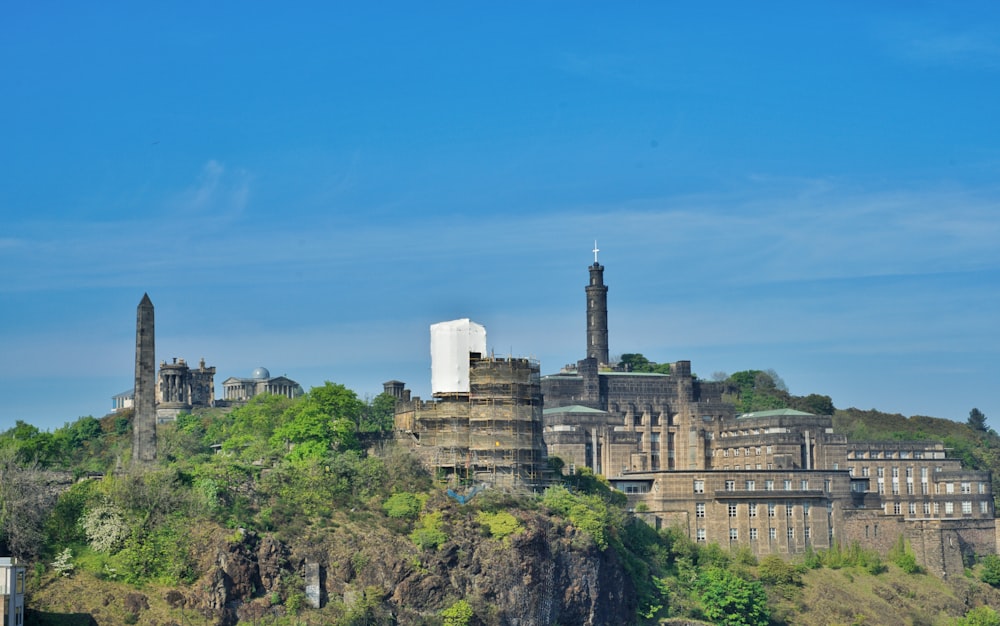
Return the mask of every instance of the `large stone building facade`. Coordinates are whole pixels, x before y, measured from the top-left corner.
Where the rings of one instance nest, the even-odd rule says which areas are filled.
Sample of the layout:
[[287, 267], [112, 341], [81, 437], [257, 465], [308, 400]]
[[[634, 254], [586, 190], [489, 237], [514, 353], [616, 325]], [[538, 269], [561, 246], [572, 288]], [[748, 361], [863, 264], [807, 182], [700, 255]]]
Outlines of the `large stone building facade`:
[[990, 474], [964, 469], [959, 461], [949, 458], [941, 442], [851, 442], [833, 431], [832, 417], [785, 410], [736, 415], [732, 404], [725, 401], [726, 383], [701, 381], [691, 374], [690, 361], [673, 362], [669, 374], [625, 372], [607, 365], [607, 286], [595, 255], [587, 288], [587, 357], [574, 366], [540, 380], [544, 400], [543, 432], [548, 454], [560, 457], [571, 469], [586, 466], [603, 475], [628, 495], [631, 505], [655, 525], [681, 527], [694, 541], [749, 546], [756, 554], [790, 554], [852, 542], [885, 552], [904, 535], [925, 567], [942, 575], [962, 573], [964, 557], [998, 550]]

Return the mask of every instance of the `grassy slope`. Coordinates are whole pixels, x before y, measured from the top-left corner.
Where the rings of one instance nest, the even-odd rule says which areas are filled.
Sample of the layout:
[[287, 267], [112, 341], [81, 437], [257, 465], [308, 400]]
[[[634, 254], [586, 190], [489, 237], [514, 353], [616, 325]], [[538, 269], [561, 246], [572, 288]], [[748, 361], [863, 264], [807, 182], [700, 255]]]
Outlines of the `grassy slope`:
[[825, 568], [809, 571], [803, 578], [803, 587], [786, 598], [776, 591], [771, 594], [773, 616], [788, 624], [811, 626], [852, 625], [885, 626], [912, 625], [945, 626], [974, 606], [982, 604], [1000, 607], [1000, 592], [971, 578], [962, 578], [945, 581], [933, 576], [924, 574], [906, 574], [894, 566], [889, 566], [889, 570], [874, 577], [854, 567], [836, 570]]

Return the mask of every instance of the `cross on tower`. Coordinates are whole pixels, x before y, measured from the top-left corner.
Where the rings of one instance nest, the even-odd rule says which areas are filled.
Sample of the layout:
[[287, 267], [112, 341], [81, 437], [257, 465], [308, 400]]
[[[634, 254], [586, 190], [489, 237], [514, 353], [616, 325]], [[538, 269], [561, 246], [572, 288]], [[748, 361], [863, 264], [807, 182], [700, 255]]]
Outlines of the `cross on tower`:
[[593, 252], [594, 254], [594, 261], [595, 265], [598, 264], [598, 254], [599, 250], [597, 244], [597, 240], [595, 240]]

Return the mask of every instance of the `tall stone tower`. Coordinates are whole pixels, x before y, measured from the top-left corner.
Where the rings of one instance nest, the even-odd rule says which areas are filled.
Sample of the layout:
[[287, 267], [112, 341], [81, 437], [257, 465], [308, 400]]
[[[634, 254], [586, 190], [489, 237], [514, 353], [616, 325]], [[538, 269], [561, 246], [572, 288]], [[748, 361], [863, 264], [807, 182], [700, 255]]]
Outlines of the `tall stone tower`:
[[609, 360], [607, 304], [607, 295], [608, 287], [604, 285], [603, 276], [604, 267], [598, 263], [598, 249], [595, 240], [594, 255], [594, 264], [589, 268], [590, 276], [590, 284], [586, 287], [587, 307], [587, 358], [595, 358], [599, 364], [607, 364]]
[[156, 385], [154, 326], [154, 307], [147, 293], [143, 297], [137, 309], [135, 378], [133, 432], [133, 461], [143, 463], [153, 462], [156, 457], [156, 409], [155, 405]]

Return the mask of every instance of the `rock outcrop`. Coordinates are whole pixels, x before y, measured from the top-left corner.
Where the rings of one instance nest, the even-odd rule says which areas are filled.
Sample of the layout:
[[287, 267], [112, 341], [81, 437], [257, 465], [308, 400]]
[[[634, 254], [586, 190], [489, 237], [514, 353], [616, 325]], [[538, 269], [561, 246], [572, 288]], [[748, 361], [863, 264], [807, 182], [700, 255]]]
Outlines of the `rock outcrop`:
[[588, 536], [562, 521], [534, 511], [511, 511], [521, 520], [521, 532], [497, 540], [475, 522], [474, 515], [457, 507], [444, 510], [444, 529], [448, 538], [437, 550], [422, 550], [413, 544], [402, 526], [394, 531], [382, 523], [365, 523], [364, 519], [334, 525], [321, 534], [312, 533], [287, 545], [273, 535], [240, 534], [236, 537], [216, 535], [210, 561], [202, 563], [204, 573], [182, 601], [223, 625], [234, 624], [251, 613], [285, 610], [270, 603], [287, 589], [281, 579], [301, 580], [307, 563], [319, 563], [323, 605], [334, 604], [349, 610], [360, 599], [377, 602], [400, 623], [420, 622], [463, 598], [471, 604], [479, 621], [484, 624], [532, 626], [555, 623], [589, 625], [630, 622], [635, 612], [635, 591], [614, 550], [599, 550]]

